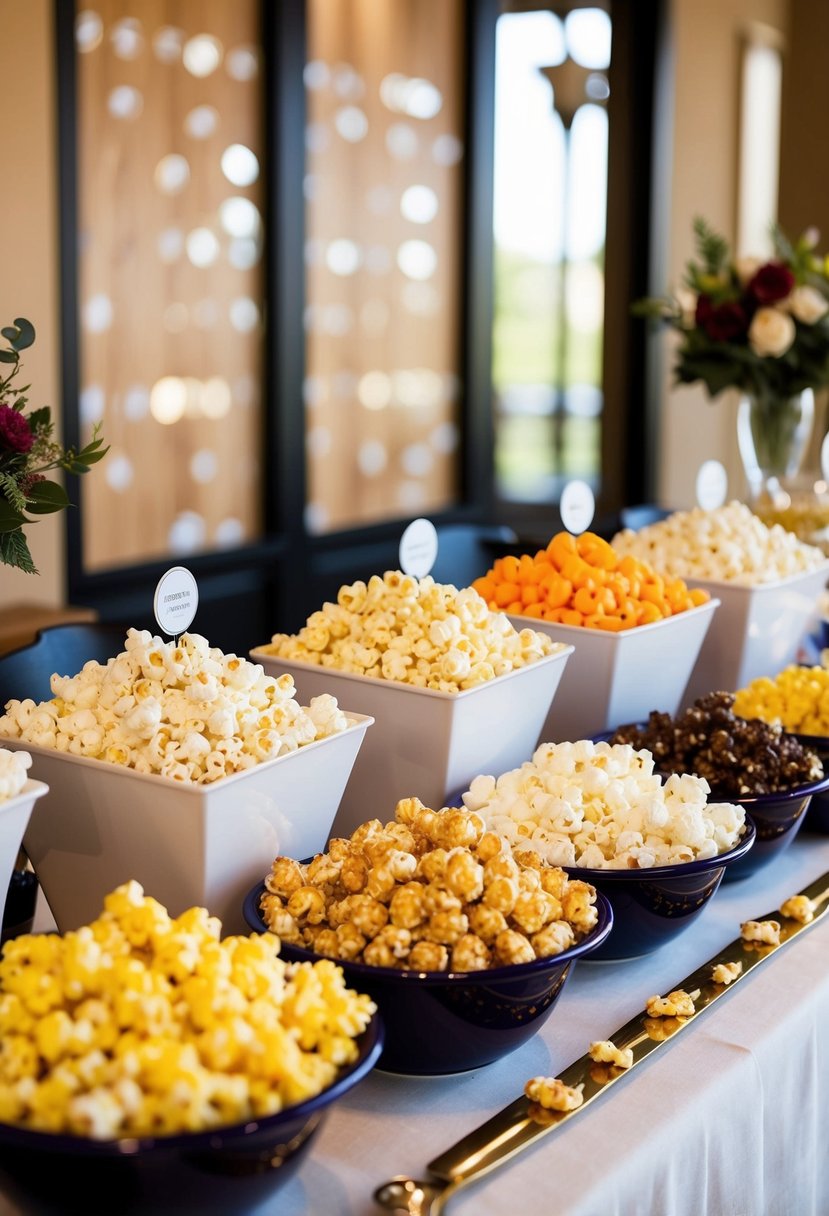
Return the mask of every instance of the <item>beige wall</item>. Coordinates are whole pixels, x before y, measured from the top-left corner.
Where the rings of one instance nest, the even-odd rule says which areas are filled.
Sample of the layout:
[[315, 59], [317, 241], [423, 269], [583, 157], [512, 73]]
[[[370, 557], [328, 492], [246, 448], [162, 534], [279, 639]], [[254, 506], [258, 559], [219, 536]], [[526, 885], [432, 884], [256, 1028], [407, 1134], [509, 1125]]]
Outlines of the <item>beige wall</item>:
[[[52, 0], [28, 0], [24, 5], [11, 0], [0, 0], [2, 31], [0, 42], [0, 102], [3, 114], [3, 185], [0, 223], [0, 326], [22, 315], [31, 320], [37, 331], [36, 345], [26, 353], [21, 382], [31, 384], [30, 406], [49, 404], [60, 418], [58, 270], [57, 266], [54, 68]], [[0, 564], [0, 608], [25, 601], [57, 606], [63, 599], [63, 517], [48, 516], [26, 531], [40, 576], [25, 575]]]
[[[737, 188], [740, 42], [751, 22], [761, 22], [787, 34], [790, 0], [671, 0], [675, 86], [672, 163], [661, 170], [671, 193], [668, 264], [671, 287], [680, 284], [685, 263], [693, 252], [692, 221], [700, 214], [733, 241], [737, 209]], [[702, 461], [713, 457], [723, 462], [729, 474], [729, 492], [739, 497], [745, 489], [735, 437], [736, 396], [720, 397], [712, 403], [700, 386], [671, 387], [671, 335], [665, 336], [660, 468], [657, 481], [659, 502], [676, 507], [693, 505], [696, 474]]]

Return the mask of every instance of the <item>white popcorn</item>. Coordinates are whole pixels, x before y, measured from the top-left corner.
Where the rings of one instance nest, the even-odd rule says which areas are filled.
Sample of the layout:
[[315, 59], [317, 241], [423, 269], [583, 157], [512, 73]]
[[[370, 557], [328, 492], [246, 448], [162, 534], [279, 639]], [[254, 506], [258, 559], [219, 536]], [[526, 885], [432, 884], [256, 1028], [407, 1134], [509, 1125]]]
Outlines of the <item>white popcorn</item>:
[[583, 741], [541, 744], [530, 761], [497, 777], [478, 775], [463, 798], [465, 807], [482, 815], [487, 827], [505, 837], [513, 849], [532, 847], [548, 864], [595, 869], [644, 869], [713, 857], [735, 846], [744, 830], [745, 812], [740, 805], [707, 803], [710, 788], [707, 781], [690, 774], [670, 776], [663, 785], [650, 752], [622, 745]]
[[[184, 634], [176, 646], [144, 631], [128, 630], [124, 652], [103, 665], [90, 661], [77, 676], [52, 676], [53, 700], [37, 704], [30, 700], [8, 702], [0, 722], [0, 734], [70, 754], [87, 757], [184, 782], [208, 783], [347, 729], [348, 721], [331, 695], [316, 696], [307, 710], [297, 704], [292, 676], [266, 677], [261, 666], [211, 648], [202, 636]], [[0, 748], [0, 798], [8, 784]]]
[[818, 906], [815, 902], [807, 896], [800, 894], [790, 897], [782, 903], [779, 910], [784, 917], [796, 920], [803, 924], [809, 924], [814, 918], [815, 912]]
[[779, 524], [767, 526], [744, 504], [735, 501], [711, 511], [698, 508], [684, 512], [675, 512], [666, 519], [647, 526], [637, 532], [627, 529], [613, 537], [612, 545], [620, 556], [629, 554], [648, 562], [668, 576], [730, 582], [747, 586], [761, 585], [824, 565], [826, 558], [821, 549], [805, 544]]
[[724, 963], [716, 964], [712, 969], [712, 981], [717, 984], [721, 984], [727, 986], [737, 979], [742, 972], [742, 962], [738, 961], [728, 963]]
[[27, 780], [27, 772], [32, 762], [31, 755], [24, 751], [13, 751], [0, 747], [0, 802], [16, 797], [23, 789]]
[[545, 635], [528, 628], [517, 633], [504, 613], [492, 613], [476, 591], [437, 583], [429, 576], [419, 580], [392, 570], [381, 577], [374, 575], [367, 585], [361, 582], [340, 588], [336, 603], [325, 603], [296, 635], [276, 634], [265, 649], [268, 653], [347, 672], [453, 693], [474, 687], [563, 649]]
[[588, 1049], [588, 1054], [594, 1062], [611, 1064], [621, 1069], [629, 1069], [633, 1064], [633, 1048], [618, 1048], [610, 1041], [599, 1041], [591, 1042]]
[[741, 924], [741, 937], [743, 941], [750, 943], [757, 943], [763, 945], [780, 946], [780, 933], [781, 927], [778, 921], [771, 920], [759, 921], [749, 920]]

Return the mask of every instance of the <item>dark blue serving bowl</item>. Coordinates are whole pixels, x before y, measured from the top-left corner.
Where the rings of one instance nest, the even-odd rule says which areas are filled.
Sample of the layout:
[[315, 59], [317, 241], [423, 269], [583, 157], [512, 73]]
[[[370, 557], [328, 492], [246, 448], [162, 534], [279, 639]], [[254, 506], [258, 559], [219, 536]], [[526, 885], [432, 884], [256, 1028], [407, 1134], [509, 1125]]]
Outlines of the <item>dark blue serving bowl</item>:
[[[348, 985], [370, 995], [377, 1004], [386, 1032], [385, 1047], [378, 1065], [383, 1070], [408, 1075], [429, 1076], [462, 1072], [484, 1066], [518, 1048], [537, 1031], [551, 1013], [577, 960], [598, 948], [611, 932], [613, 917], [608, 900], [600, 895], [597, 902], [598, 924], [581, 942], [555, 956], [527, 963], [475, 972], [423, 972], [371, 966], [339, 960]], [[259, 906], [265, 883], [259, 883], [246, 897], [243, 914], [250, 927], [261, 932], [267, 930]], [[321, 956], [283, 943], [280, 955], [288, 961], [315, 961]]]
[[[829, 834], [829, 790], [814, 792], [805, 814], [804, 829], [823, 834]], [[825, 773], [829, 773], [829, 737], [798, 734], [795, 736], [804, 746], [817, 753], [823, 764]]]
[[42, 1133], [0, 1123], [0, 1188], [22, 1213], [40, 1216], [223, 1216], [243, 1214], [259, 1209], [296, 1171], [332, 1103], [359, 1082], [374, 1067], [383, 1047], [382, 1021], [376, 1016], [358, 1041], [359, 1055], [355, 1063], [341, 1069], [334, 1083], [313, 1098], [266, 1117], [204, 1132], [150, 1138], [97, 1141], [76, 1136]]
[[565, 867], [569, 875], [580, 878], [596, 887], [598, 892], [606, 897], [612, 906], [614, 927], [613, 934], [591, 953], [589, 961], [606, 961], [636, 958], [658, 949], [686, 930], [701, 913], [730, 869], [748, 856], [755, 845], [755, 828], [748, 815], [742, 838], [734, 848], [713, 858], [645, 869], [589, 869], [577, 867]]

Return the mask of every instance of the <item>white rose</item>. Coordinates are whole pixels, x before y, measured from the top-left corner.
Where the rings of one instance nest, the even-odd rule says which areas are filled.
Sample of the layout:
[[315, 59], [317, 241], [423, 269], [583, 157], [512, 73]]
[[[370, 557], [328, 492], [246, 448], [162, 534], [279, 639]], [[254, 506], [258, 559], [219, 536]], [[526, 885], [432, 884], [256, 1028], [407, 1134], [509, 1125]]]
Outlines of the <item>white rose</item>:
[[829, 301], [816, 289], [807, 285], [797, 287], [792, 291], [786, 303], [788, 309], [798, 321], [804, 324], [812, 325], [821, 319], [829, 310]]
[[746, 256], [735, 259], [734, 268], [741, 286], [746, 286], [754, 276], [761, 266], [765, 264], [763, 259], [757, 257]]
[[781, 357], [791, 346], [795, 337], [795, 324], [790, 316], [775, 308], [761, 308], [756, 312], [748, 332], [749, 343], [755, 354], [762, 357], [766, 356]]

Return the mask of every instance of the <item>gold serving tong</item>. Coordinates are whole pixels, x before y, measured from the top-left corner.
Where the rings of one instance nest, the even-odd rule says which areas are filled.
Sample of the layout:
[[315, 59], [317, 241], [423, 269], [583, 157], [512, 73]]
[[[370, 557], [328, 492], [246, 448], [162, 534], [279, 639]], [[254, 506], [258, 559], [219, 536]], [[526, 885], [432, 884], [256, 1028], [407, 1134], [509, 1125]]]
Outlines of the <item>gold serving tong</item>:
[[[441, 1216], [453, 1194], [506, 1162], [586, 1109], [592, 1102], [654, 1052], [665, 1045], [756, 968], [825, 916], [829, 908], [829, 873], [823, 874], [800, 893], [813, 901], [814, 917], [808, 924], [784, 917], [776, 910], [759, 919], [775, 919], [781, 924], [780, 945], [760, 945], [737, 939], [672, 988], [692, 994], [696, 1012], [686, 1017], [652, 1018], [643, 1010], [609, 1037], [616, 1047], [633, 1049], [633, 1066], [627, 1069], [595, 1062], [586, 1054], [561, 1072], [560, 1078], [568, 1087], [583, 1085], [583, 1103], [574, 1110], [563, 1113], [544, 1110], [523, 1095], [428, 1164], [429, 1178], [422, 1181], [399, 1175], [377, 1188], [373, 1197], [381, 1208], [414, 1216]], [[741, 973], [727, 985], [714, 983], [712, 976], [715, 965], [741, 962]]]

